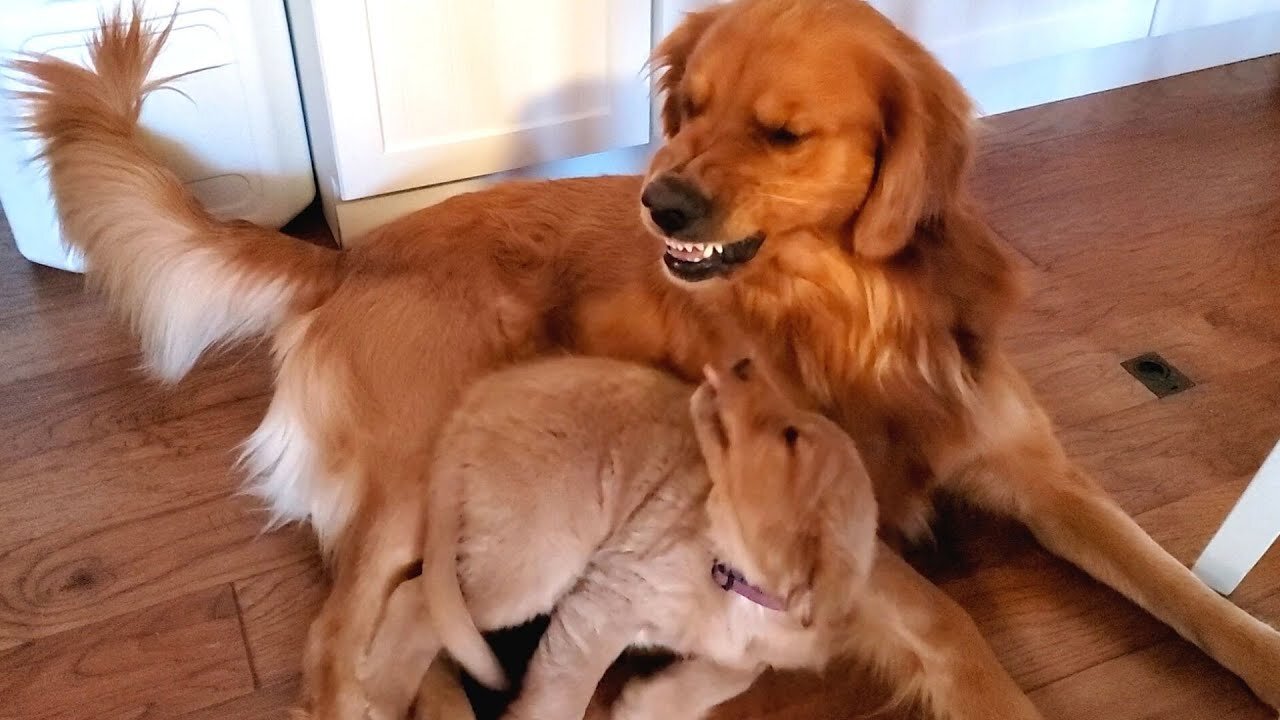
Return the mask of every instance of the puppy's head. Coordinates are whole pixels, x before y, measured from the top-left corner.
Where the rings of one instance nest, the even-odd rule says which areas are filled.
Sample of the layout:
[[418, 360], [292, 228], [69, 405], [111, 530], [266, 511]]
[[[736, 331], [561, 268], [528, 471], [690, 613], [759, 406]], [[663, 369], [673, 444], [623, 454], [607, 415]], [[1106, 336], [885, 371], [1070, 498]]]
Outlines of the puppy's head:
[[653, 63], [659, 75], [665, 142], [651, 162], [642, 194], [642, 216], [649, 229], [667, 240], [664, 263], [673, 277], [689, 282], [767, 271], [768, 257], [829, 245], [873, 260], [894, 256], [910, 242], [917, 227], [954, 200], [970, 153], [970, 104], [956, 81], [925, 50], [867, 4], [853, 0], [740, 0], [691, 15], [656, 48]]
[[877, 510], [871, 481], [851, 438], [828, 418], [797, 406], [765, 364], [756, 359], [740, 358], [706, 367], [706, 379], [692, 396], [691, 409], [696, 434], [713, 484], [707, 503], [711, 536], [723, 560], [742, 570], [749, 582], [786, 601], [788, 611], [806, 627], [825, 612], [824, 603], [846, 603], [868, 574], [875, 546]]

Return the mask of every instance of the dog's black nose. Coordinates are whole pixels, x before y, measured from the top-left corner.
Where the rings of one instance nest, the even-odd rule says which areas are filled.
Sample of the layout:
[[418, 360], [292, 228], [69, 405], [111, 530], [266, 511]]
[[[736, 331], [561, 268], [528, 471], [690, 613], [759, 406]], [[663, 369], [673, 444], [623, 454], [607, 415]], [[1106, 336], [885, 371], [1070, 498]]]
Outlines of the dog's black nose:
[[708, 198], [690, 182], [676, 175], [664, 174], [650, 182], [643, 191], [641, 198], [642, 204], [647, 208], [654, 223], [668, 236], [675, 236], [690, 230], [710, 214], [711, 204]]

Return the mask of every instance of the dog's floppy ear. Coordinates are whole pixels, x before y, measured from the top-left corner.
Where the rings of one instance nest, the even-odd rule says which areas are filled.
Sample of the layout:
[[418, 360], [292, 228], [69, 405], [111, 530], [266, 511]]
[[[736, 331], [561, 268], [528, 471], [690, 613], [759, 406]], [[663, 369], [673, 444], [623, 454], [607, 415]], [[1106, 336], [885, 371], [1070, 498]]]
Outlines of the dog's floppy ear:
[[891, 257], [908, 245], [921, 223], [939, 216], [947, 205], [955, 201], [972, 152], [970, 101], [955, 79], [921, 47], [887, 51], [885, 64], [879, 73], [882, 121], [874, 183], [854, 222], [852, 243], [855, 253], [875, 260]]
[[687, 60], [701, 38], [719, 15], [723, 8], [713, 7], [705, 10], [687, 13], [681, 23], [656, 46], [650, 60], [650, 67], [659, 74], [655, 86], [664, 97], [661, 112], [664, 136], [670, 138], [678, 131], [682, 117], [682, 99], [679, 95], [678, 87], [685, 73]]

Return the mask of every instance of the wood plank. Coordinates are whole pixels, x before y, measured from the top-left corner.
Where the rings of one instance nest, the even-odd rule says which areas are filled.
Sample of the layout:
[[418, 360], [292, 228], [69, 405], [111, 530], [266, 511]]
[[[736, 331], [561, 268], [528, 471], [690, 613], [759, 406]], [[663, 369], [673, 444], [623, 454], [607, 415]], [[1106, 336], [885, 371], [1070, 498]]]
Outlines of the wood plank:
[[[268, 395], [273, 374], [264, 348], [244, 349], [203, 360], [188, 377], [173, 386], [157, 382], [139, 368], [140, 358], [135, 354], [23, 379], [0, 388], [0, 424], [9, 444], [5, 456], [16, 460], [112, 434], [162, 423], [220, 404]], [[0, 468], [0, 482], [12, 473]]]
[[0, 649], [87, 625], [100, 619], [137, 610], [196, 589], [212, 587], [294, 563], [316, 552], [308, 532], [294, 528], [263, 534], [264, 517], [254, 501], [241, 497], [206, 500], [183, 508], [99, 528], [54, 534], [0, 554]]
[[1024, 373], [1039, 400], [1059, 427], [1068, 427], [1153, 401], [1151, 393], [1124, 370], [1120, 363], [1128, 357], [1094, 338], [1063, 333], [1048, 313], [1030, 310], [1017, 317], [1005, 338], [1006, 347], [1015, 366]]
[[1147, 314], [1187, 312], [1199, 313], [1210, 326], [1223, 332], [1226, 343], [1253, 336], [1274, 346], [1278, 329], [1270, 318], [1249, 328], [1237, 328], [1239, 304], [1274, 306], [1273, 279], [1280, 268], [1280, 196], [1247, 209], [1236, 210], [1149, 232], [1136, 229], [1123, 237], [1103, 235], [1087, 246], [1080, 237], [1065, 237], [1061, 251], [1033, 299], [1033, 307], [1051, 314], [1056, 325], [1065, 333], [1092, 333], [1100, 323]]
[[[1251, 217], [1277, 202], [1273, 190], [1280, 182], [1280, 166], [1270, 160], [1280, 151], [1280, 107], [1250, 113], [1247, 108], [1228, 107], [1196, 124], [1193, 137], [1185, 124], [1158, 117], [1122, 135], [1102, 133], [1075, 136], [983, 156], [975, 174], [975, 187], [990, 209], [990, 219], [1003, 236], [1043, 266], [1081, 253], [1098, 262], [1092, 253], [1124, 254], [1132, 237], [1177, 231], [1206, 218], [1231, 218], [1238, 213], [1244, 216], [1241, 224], [1248, 228]], [[1198, 252], [1202, 261], [1206, 252], [1198, 243], [1165, 243], [1165, 251]]]
[[1226, 379], [1201, 385], [1161, 400], [1110, 415], [1083, 426], [1068, 428], [1060, 434], [1069, 454], [1103, 484], [1129, 513], [1138, 514], [1216, 485], [1250, 478], [1280, 435], [1280, 416], [1273, 410], [1280, 402], [1280, 362], [1271, 362], [1257, 370], [1243, 373], [1235, 380]]
[[983, 152], [997, 152], [1011, 147], [1067, 137], [1088, 132], [1123, 133], [1127, 127], [1150, 122], [1152, 118], [1164, 115], [1175, 116], [1178, 122], [1192, 124], [1204, 109], [1264, 101], [1272, 89], [1280, 86], [1280, 54], [1212, 68], [1179, 76], [1174, 80], [1148, 82], [1114, 90], [982, 118], [980, 125]]
[[137, 355], [137, 341], [114, 321], [103, 306], [95, 302], [69, 304], [16, 315], [0, 320], [0, 348], [4, 348], [5, 363], [0, 364], [0, 387], [25, 379], [51, 372], [74, 369], [91, 363]]
[[1048, 718], [1126, 718], [1132, 720], [1223, 720], [1274, 720], [1276, 711], [1268, 709], [1253, 697], [1238, 679], [1220, 668], [1195, 648], [1180, 640], [1170, 640], [1149, 648], [1103, 663], [1032, 693], [1032, 699]]
[[311, 621], [318, 612], [327, 592], [327, 581], [319, 556], [311, 556], [302, 561], [237, 581], [234, 585], [240, 607], [248, 645], [259, 682], [270, 684], [295, 678], [299, 672], [306, 634]]
[[0, 471], [0, 550], [14, 549], [47, 537], [65, 537], [67, 533], [83, 532], [150, 516], [200, 501], [214, 501], [238, 492], [243, 476], [233, 468], [240, 446], [264, 412], [265, 398], [225, 404], [165, 423], [148, 425], [12, 461]]
[[1257, 327], [1257, 319], [1234, 304], [1221, 312], [1203, 311], [1172, 304], [1146, 311], [1107, 311], [1080, 332], [1064, 332], [1064, 326], [1080, 324], [1080, 317], [1060, 318], [1070, 311], [1046, 308], [1044, 298], [1038, 298], [1031, 309], [1016, 318], [1006, 337], [1006, 346], [1015, 365], [1025, 373], [1037, 395], [1059, 427], [1071, 427], [1157, 400], [1149, 391], [1123, 369], [1122, 362], [1147, 352], [1157, 352], [1198, 384], [1249, 377], [1255, 371], [1280, 359], [1280, 338], [1272, 339]]
[[8, 224], [0, 208], [0, 324], [13, 317], [56, 307], [81, 304], [83, 300], [83, 278], [76, 274], [42, 266], [27, 261], [18, 251]]
[[212, 587], [70, 632], [47, 637], [0, 655], [0, 697], [4, 697], [0, 715], [25, 720], [67, 720], [92, 717], [101, 720], [146, 718], [152, 720], [172, 718], [252, 692], [253, 682], [241, 637], [233, 595], [228, 585]]
[[299, 690], [297, 681], [287, 681], [264, 687], [231, 700], [181, 715], [181, 720], [284, 720], [290, 716], [288, 711], [296, 705]]

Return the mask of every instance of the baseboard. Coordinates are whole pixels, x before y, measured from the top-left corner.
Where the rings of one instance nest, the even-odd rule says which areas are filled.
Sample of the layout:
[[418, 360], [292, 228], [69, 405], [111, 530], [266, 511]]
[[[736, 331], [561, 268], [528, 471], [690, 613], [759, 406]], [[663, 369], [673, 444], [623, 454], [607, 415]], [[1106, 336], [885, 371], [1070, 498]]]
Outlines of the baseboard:
[[342, 245], [350, 245], [374, 229], [390, 221], [458, 194], [476, 191], [503, 181], [536, 178], [549, 179], [612, 174], [637, 174], [644, 170], [652, 150], [651, 145], [639, 145], [620, 149], [512, 170], [505, 172], [351, 201], [334, 200], [334, 196], [324, 196], [326, 217], [335, 236]]
[[[1280, 52], [1280, 13], [1272, 13], [1213, 26], [1182, 31], [1008, 66], [960, 74], [960, 79], [984, 115], [996, 114], [1094, 93]], [[643, 145], [486, 176], [353, 201], [338, 201], [333, 193], [324, 193], [326, 216], [338, 241], [348, 244], [384, 223], [457, 194], [474, 191], [508, 179], [536, 177], [553, 178], [587, 175], [637, 173], [643, 169], [652, 147]]]
[[1271, 13], [1226, 23], [1045, 58], [1014, 65], [961, 74], [959, 78], [973, 98], [982, 115], [992, 115], [1104, 91], [1280, 52], [1280, 13]]

